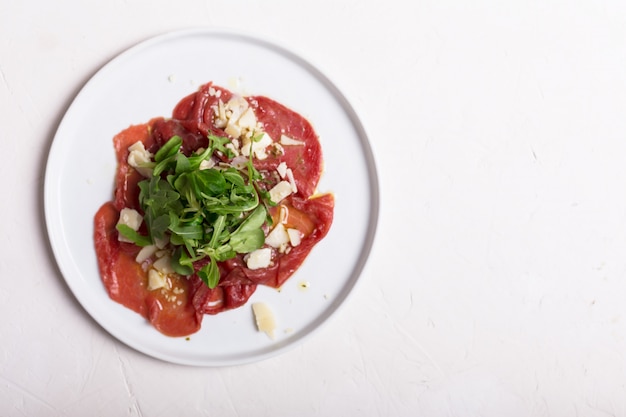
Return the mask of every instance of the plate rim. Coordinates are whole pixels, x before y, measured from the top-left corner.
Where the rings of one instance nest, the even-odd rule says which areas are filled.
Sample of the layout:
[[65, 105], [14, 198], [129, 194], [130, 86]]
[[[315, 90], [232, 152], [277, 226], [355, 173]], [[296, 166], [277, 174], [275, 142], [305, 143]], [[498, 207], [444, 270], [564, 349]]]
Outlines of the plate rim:
[[[295, 50], [274, 39], [247, 31], [218, 28], [195, 27], [165, 32], [138, 42], [122, 51], [96, 69], [78, 89], [71, 99], [61, 118], [50, 144], [45, 166], [43, 193], [43, 207], [48, 242], [52, 250], [55, 262], [63, 280], [70, 289], [74, 298], [88, 314], [92, 320], [119, 342], [147, 356], [174, 364], [205, 367], [217, 367], [239, 365], [262, 361], [277, 356], [303, 344], [327, 324], [347, 303], [361, 281], [361, 277], [368, 263], [374, 244], [380, 218], [380, 187], [376, 162], [370, 139], [362, 119], [346, 95], [329, 76], [327, 72]], [[300, 336], [285, 342], [272, 345], [267, 352], [239, 359], [223, 360], [185, 361], [160, 352], [156, 352], [148, 346], [142, 346], [124, 339], [110, 326], [97, 319], [100, 315], [91, 308], [80, 295], [77, 281], [69, 279], [68, 265], [64, 262], [60, 247], [65, 241], [61, 235], [62, 227], [54, 223], [60, 216], [60, 210], [55, 213], [53, 206], [60, 203], [61, 199], [54, 196], [53, 190], [58, 182], [52, 175], [60, 172], [54, 170], [59, 149], [64, 141], [62, 134], [70, 117], [81, 98], [91, 86], [119, 65], [128, 57], [164, 42], [187, 36], [204, 36], [234, 39], [275, 51], [293, 61], [325, 86], [344, 111], [356, 133], [368, 175], [369, 200], [368, 227], [359, 251], [358, 256], [344, 287], [343, 294], [321, 314], [307, 325], [310, 329]]]

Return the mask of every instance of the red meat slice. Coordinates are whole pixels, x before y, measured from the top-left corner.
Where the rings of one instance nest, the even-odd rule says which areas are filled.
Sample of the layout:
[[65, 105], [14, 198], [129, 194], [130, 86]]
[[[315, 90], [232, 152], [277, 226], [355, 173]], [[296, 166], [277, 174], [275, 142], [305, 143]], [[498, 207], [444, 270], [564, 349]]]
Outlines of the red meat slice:
[[[219, 264], [221, 278], [218, 287], [210, 290], [195, 274], [189, 277], [173, 276], [172, 283], [179, 290], [175, 298], [158, 290], [148, 291], [148, 271], [135, 261], [139, 249], [134, 245], [120, 242], [115, 228], [121, 209], [128, 207], [140, 211], [137, 183], [144, 178], [127, 163], [130, 146], [139, 140], [154, 154], [173, 134], [183, 137], [183, 151], [188, 154], [208, 145], [207, 134], [227, 136], [223, 130], [215, 128], [213, 124], [214, 107], [220, 98], [225, 103], [233, 96], [230, 91], [209, 83], [180, 101], [175, 108], [171, 119], [155, 118], [145, 124], [129, 127], [114, 137], [114, 144], [118, 165], [114, 198], [112, 202], [105, 203], [96, 214], [94, 239], [102, 281], [111, 299], [142, 315], [162, 333], [171, 336], [184, 336], [198, 331], [204, 314], [212, 315], [244, 305], [260, 284], [278, 288], [299, 268], [315, 245], [327, 234], [333, 219], [334, 199], [330, 194], [313, 197], [322, 171], [322, 154], [318, 137], [309, 122], [299, 114], [268, 98], [259, 96], [246, 98], [267, 133], [277, 142], [283, 133], [305, 145], [284, 146], [284, 154], [271, 155], [263, 161], [255, 160], [255, 167], [260, 170], [274, 170], [283, 161], [292, 169], [298, 192], [280, 203], [289, 208], [290, 215], [285, 226], [298, 228], [303, 235], [301, 243], [286, 253], [276, 252], [271, 267], [253, 270], [248, 268], [242, 255]], [[204, 265], [205, 260], [195, 264], [196, 271]], [[219, 92], [219, 97], [209, 92], [210, 87]], [[271, 214], [276, 218], [278, 208], [274, 208]]]

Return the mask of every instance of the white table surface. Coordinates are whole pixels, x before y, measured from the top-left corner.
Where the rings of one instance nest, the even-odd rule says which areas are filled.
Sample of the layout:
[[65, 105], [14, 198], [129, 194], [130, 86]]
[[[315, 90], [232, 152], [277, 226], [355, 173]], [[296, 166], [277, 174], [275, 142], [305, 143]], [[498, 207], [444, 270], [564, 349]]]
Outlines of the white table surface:
[[[0, 276], [0, 413], [4, 416], [556, 416], [626, 416], [626, 3], [618, 1], [387, 1], [383, 2], [339, 1], [79, 1], [4, 1], [0, 3], [0, 126], [2, 194]], [[114, 56], [138, 42], [167, 31], [199, 26], [241, 29], [278, 40], [323, 69], [351, 99], [366, 126], [377, 160], [382, 199], [377, 239], [359, 285], [337, 315], [307, 342], [280, 356], [249, 365], [218, 368], [199, 368], [170, 364], [141, 354], [110, 336], [80, 306], [58, 270], [46, 237], [43, 209], [43, 174], [49, 146], [64, 111], [90, 76]]]

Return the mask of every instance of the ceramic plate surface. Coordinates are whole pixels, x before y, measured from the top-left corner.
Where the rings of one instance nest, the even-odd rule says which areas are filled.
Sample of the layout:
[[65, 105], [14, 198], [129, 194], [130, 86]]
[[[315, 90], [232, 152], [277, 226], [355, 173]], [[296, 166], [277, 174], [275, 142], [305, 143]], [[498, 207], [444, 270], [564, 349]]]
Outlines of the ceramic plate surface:
[[[365, 131], [350, 103], [331, 81], [314, 66], [282, 46], [242, 33], [196, 29], [166, 34], [146, 41], [122, 53], [106, 65], [89, 80], [68, 109], [56, 133], [47, 162], [44, 194], [46, 223], [53, 252], [65, 280], [85, 310], [114, 337], [143, 353], [173, 363], [202, 366], [218, 366], [248, 363], [270, 357], [295, 346], [309, 336], [338, 310], [357, 282], [372, 246], [377, 222], [379, 199], [375, 165]], [[205, 316], [201, 330], [188, 338], [172, 338], [162, 335], [139, 315], [109, 299], [100, 278], [93, 241], [93, 218], [99, 206], [112, 199], [116, 162], [112, 140], [114, 135], [132, 124], [144, 123], [156, 116], [169, 116], [178, 101], [208, 81], [246, 95], [265, 95], [291, 108], [310, 120], [320, 137], [326, 166], [317, 191], [335, 193], [336, 203], [334, 222], [326, 238], [316, 246], [297, 273], [286, 282], [280, 291], [260, 286], [246, 306], [214, 316]], [[275, 314], [277, 326], [275, 340], [257, 331], [250, 304], [257, 301], [266, 302]], [[301, 283], [310, 283], [305, 291]]]

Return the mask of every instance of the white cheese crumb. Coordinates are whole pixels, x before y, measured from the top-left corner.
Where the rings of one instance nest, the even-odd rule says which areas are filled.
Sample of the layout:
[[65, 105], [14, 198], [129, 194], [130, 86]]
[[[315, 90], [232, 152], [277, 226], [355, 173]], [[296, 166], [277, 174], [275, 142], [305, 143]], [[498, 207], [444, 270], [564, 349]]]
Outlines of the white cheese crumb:
[[242, 155], [249, 156], [251, 149], [256, 158], [260, 160], [266, 159], [268, 156], [266, 150], [267, 147], [273, 143], [273, 141], [270, 135], [264, 132], [260, 138], [256, 141], [252, 141], [250, 138], [246, 137], [243, 138], [243, 143], [241, 149]]
[[215, 126], [219, 128], [224, 128], [227, 124], [228, 121], [226, 116], [225, 107], [223, 101], [220, 99], [218, 102], [218, 106], [216, 110], [216, 118], [214, 121]]
[[305, 145], [304, 141], [297, 140], [287, 136], [283, 134], [282, 136], [281, 134], [280, 142], [282, 145], [301, 146]]
[[256, 126], [257, 120], [253, 110], [248, 107], [243, 113], [237, 122], [239, 126], [243, 129], [248, 130], [254, 130], [255, 126]]
[[283, 205], [280, 206], [279, 219], [280, 223], [286, 224], [289, 216], [289, 209], [287, 206]]
[[229, 118], [229, 123], [235, 124], [248, 108], [249, 106], [247, 101], [243, 97], [239, 96], [232, 96], [230, 100], [226, 104], [226, 109], [231, 111]]
[[286, 176], [288, 180], [291, 187], [292, 193], [297, 193], [297, 188], [293, 174], [292, 170], [289, 167], [286, 171]]
[[282, 223], [278, 223], [272, 230], [265, 239], [265, 243], [275, 248], [279, 248], [290, 241], [290, 238], [287, 231]]
[[276, 326], [274, 317], [273, 313], [267, 304], [260, 302], [252, 303], [252, 307], [255, 318], [256, 323], [258, 330], [264, 332], [272, 339], [274, 339], [274, 333]]
[[160, 272], [155, 269], [150, 269], [148, 275], [148, 285], [147, 290], [152, 291], [161, 288], [165, 288], [167, 285], [167, 275]]
[[245, 259], [248, 269], [255, 269], [266, 268], [270, 266], [272, 254], [271, 248], [261, 248], [249, 253]]
[[301, 237], [302, 237], [301, 233], [298, 229], [292, 228], [287, 228], [286, 231], [290, 244], [295, 247], [298, 246], [301, 242]]
[[206, 159], [200, 162], [199, 169], [200, 170], [204, 170], [209, 169], [215, 166], [215, 162], [212, 158], [210, 159]]
[[154, 262], [153, 267], [158, 271], [165, 275], [170, 274], [175, 272], [171, 266], [171, 259], [169, 255], [165, 255]]
[[284, 179], [286, 175], [287, 169], [288, 169], [286, 164], [285, 162], [281, 162], [277, 167], [276, 169], [282, 179]]
[[241, 136], [242, 131], [240, 127], [236, 123], [232, 123], [229, 121], [225, 129], [224, 128], [225, 133], [226, 133], [232, 137], [236, 138]]
[[[120, 216], [117, 224], [123, 224], [129, 227], [135, 231], [137, 231], [142, 223], [143, 219], [142, 215], [137, 211], [133, 209], [129, 208], [123, 208], [120, 212]], [[124, 242], [133, 242], [120, 234], [118, 234], [118, 240]]]
[[140, 264], [142, 263], [149, 258], [154, 254], [155, 254], [158, 249], [156, 245], [149, 245], [142, 247], [142, 248], [139, 252], [136, 257], [136, 262]]
[[289, 181], [281, 181], [274, 186], [269, 192], [270, 198], [274, 203], [278, 203], [288, 196], [292, 193], [292, 187]]
[[152, 168], [146, 167], [142, 165], [151, 162], [153, 154], [146, 150], [143, 143], [140, 141], [138, 141], [132, 145], [128, 148], [129, 154], [127, 160], [128, 164], [140, 173], [143, 177], [152, 177]]

